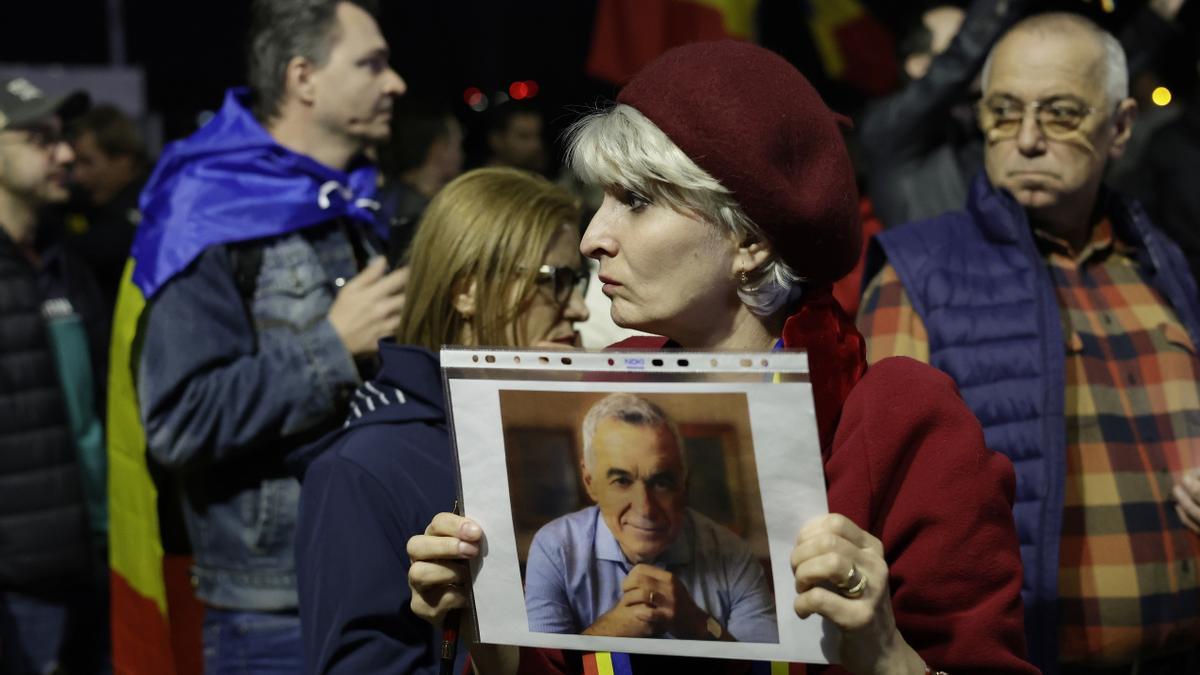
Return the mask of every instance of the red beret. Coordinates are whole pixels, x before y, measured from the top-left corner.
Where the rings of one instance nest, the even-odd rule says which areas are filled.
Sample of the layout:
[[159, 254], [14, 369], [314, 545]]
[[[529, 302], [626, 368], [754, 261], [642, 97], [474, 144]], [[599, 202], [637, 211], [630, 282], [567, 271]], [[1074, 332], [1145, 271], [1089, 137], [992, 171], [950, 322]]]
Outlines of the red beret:
[[693, 43], [670, 50], [644, 68], [621, 91], [617, 100], [638, 110], [666, 134], [689, 157], [728, 189], [747, 215], [765, 232], [775, 250], [798, 274], [816, 283], [834, 282], [852, 269], [861, 253], [861, 232], [855, 174], [839, 129], [842, 118], [827, 107], [811, 84], [787, 61], [771, 51], [747, 42], [729, 41]]

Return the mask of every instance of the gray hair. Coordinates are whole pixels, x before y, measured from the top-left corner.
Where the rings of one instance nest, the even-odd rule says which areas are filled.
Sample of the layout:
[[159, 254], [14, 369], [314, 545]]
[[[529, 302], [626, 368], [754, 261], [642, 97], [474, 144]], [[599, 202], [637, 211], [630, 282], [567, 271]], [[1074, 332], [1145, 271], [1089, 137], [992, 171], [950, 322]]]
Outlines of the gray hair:
[[255, 115], [262, 122], [267, 122], [279, 114], [286, 89], [286, 72], [288, 63], [295, 57], [299, 56], [319, 66], [326, 63], [337, 37], [337, 8], [343, 2], [357, 6], [373, 16], [377, 14], [375, 0], [255, 0], [251, 9], [251, 22], [248, 44], [248, 67], [247, 80], [253, 94]]
[[590, 408], [584, 419], [582, 426], [584, 466], [590, 471], [594, 465], [595, 452], [593, 442], [597, 426], [603, 419], [614, 419], [636, 426], [654, 427], [665, 426], [675, 440], [680, 456], [681, 463], [686, 467], [682, 438], [676, 425], [659, 406], [641, 397], [626, 393], [613, 393], [599, 400]]
[[[693, 215], [728, 231], [736, 241], [769, 241], [762, 229], [747, 216], [728, 189], [691, 159], [658, 127], [635, 108], [622, 104], [594, 112], [574, 123], [566, 133], [566, 162], [584, 182], [603, 186], [607, 189], [627, 189], [681, 213]], [[803, 289], [803, 278], [772, 251], [771, 257], [755, 271], [747, 273], [745, 283], [739, 282], [738, 296], [751, 312], [760, 316], [768, 316], [796, 301]]]
[[1076, 30], [1093, 38], [1103, 51], [1103, 79], [1105, 94], [1110, 113], [1129, 93], [1129, 77], [1126, 56], [1121, 44], [1113, 35], [1082, 15], [1066, 12], [1049, 12], [1030, 16], [1017, 23], [1004, 34], [991, 49], [984, 64], [981, 76], [982, 89], [986, 91], [989, 83], [994, 56], [1001, 42], [1008, 36], [1021, 32], [1035, 33], [1053, 39], [1062, 39], [1061, 30]]

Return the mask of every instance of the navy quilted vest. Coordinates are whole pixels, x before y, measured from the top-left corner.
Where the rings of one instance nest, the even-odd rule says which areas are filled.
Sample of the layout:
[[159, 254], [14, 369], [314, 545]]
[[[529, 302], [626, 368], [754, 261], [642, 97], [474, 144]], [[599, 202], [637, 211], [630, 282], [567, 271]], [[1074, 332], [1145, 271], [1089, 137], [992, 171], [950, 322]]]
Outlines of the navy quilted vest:
[[[876, 238], [864, 278], [871, 280], [885, 261], [893, 264], [928, 332], [931, 363], [954, 378], [964, 398], [982, 424], [988, 446], [1012, 459], [1018, 479], [1014, 510], [1025, 573], [1023, 595], [1030, 660], [1048, 674], [1057, 672], [1057, 580], [1065, 469], [1065, 348], [1053, 283], [1021, 207], [1005, 192], [995, 191], [982, 174], [973, 182], [966, 210], [889, 230]], [[1196, 340], [1200, 335], [1196, 285], [1178, 248], [1153, 227], [1137, 205], [1112, 198], [1108, 212], [1121, 239], [1137, 247], [1137, 260]]]

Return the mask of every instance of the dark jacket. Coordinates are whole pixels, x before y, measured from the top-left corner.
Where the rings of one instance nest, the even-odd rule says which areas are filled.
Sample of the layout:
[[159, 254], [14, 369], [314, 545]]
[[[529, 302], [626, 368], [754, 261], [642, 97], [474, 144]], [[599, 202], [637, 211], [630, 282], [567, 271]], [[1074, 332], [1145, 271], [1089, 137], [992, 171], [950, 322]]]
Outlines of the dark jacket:
[[113, 306], [125, 264], [128, 258], [135, 230], [141, 218], [138, 208], [138, 199], [145, 181], [145, 175], [130, 183], [107, 203], [96, 207], [87, 214], [89, 221], [88, 229], [76, 237], [66, 239], [64, 244], [76, 251], [88, 260], [96, 274], [108, 303]]
[[408, 537], [421, 533], [436, 513], [451, 510], [456, 493], [454, 462], [448, 434], [441, 374], [436, 356], [422, 349], [398, 346], [387, 341], [381, 343], [382, 369], [378, 377], [357, 390], [347, 424], [296, 455], [301, 466], [314, 459], [304, 475], [295, 545], [306, 673], [433, 673], [437, 669], [436, 631], [412, 613], [406, 575], [410, 563], [406, 550]]
[[430, 200], [410, 185], [398, 179], [384, 186], [376, 196], [380, 204], [379, 217], [388, 227], [388, 260], [394, 265], [408, 264], [404, 257], [415, 234], [417, 226]]
[[1194, 96], [1189, 106], [1180, 117], [1160, 128], [1150, 141], [1142, 171], [1145, 178], [1144, 190], [1138, 194], [1163, 230], [1178, 243], [1188, 260], [1194, 276], [1200, 280], [1200, 192], [1197, 188], [1200, 184], [1200, 94]]
[[138, 206], [139, 196], [146, 180], [146, 175], [140, 175], [120, 190], [106, 204], [94, 205], [86, 195], [77, 194], [47, 228], [46, 237], [88, 264], [98, 283], [101, 296], [111, 314], [114, 307], [119, 285], [141, 215]]
[[867, 190], [876, 213], [887, 228], [960, 208], [966, 198], [970, 178], [981, 163], [981, 143], [968, 102], [968, 89], [991, 47], [1001, 34], [1024, 14], [1030, 0], [999, 1], [975, 0], [969, 7], [961, 29], [945, 52], [935, 58], [925, 76], [890, 96], [872, 103], [862, 115], [859, 134], [867, 161]]
[[[931, 364], [953, 376], [967, 404], [983, 424], [987, 446], [1010, 457], [1018, 473], [1015, 512], [1024, 569], [1025, 624], [1031, 662], [1049, 673], [1057, 672], [1057, 588], [1066, 460], [1064, 341], [1054, 283], [1038, 250], [1024, 211], [1007, 192], [996, 191], [982, 174], [974, 182], [966, 210], [892, 229], [880, 235], [869, 254], [867, 279], [873, 277], [887, 260], [896, 270], [928, 332]], [[1122, 240], [1138, 248], [1136, 259], [1196, 341], [1200, 341], [1200, 310], [1195, 283], [1178, 248], [1151, 224], [1137, 204], [1112, 197], [1106, 210]]]
[[75, 444], [55, 354], [44, 315], [78, 315], [93, 320], [103, 317], [95, 311], [93, 283], [85, 268], [66, 264], [56, 255], [46, 260], [44, 280], [4, 231], [0, 229], [0, 590], [16, 589], [29, 592], [88, 572], [92, 553], [83, 488]]
[[[199, 598], [209, 604], [230, 609], [268, 611], [296, 608], [293, 539], [300, 486], [284, 467], [283, 456], [335, 427], [344, 416], [349, 395], [360, 382], [356, 364], [326, 317], [337, 290], [336, 279], [354, 277], [360, 266], [344, 228], [327, 224], [235, 247], [213, 246], [160, 289], [145, 309], [137, 388], [149, 456], [174, 473], [182, 492], [184, 517], [194, 556], [193, 579]], [[240, 254], [258, 256], [258, 264], [247, 270], [232, 259]], [[251, 277], [248, 296], [239, 285], [238, 276]]]

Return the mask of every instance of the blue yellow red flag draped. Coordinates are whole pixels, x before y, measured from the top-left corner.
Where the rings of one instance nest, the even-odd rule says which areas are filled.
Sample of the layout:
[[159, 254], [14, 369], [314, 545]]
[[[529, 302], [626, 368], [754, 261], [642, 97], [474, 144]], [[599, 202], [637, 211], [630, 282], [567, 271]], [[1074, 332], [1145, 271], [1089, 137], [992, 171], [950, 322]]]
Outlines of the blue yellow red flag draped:
[[191, 593], [185, 561], [164, 554], [159, 518], [159, 491], [150, 473], [136, 391], [139, 333], [143, 311], [158, 290], [211, 246], [276, 236], [338, 218], [348, 218], [378, 227], [374, 214], [375, 169], [364, 165], [347, 172], [335, 170], [280, 146], [250, 113], [247, 90], [230, 90], [219, 113], [195, 134], [166, 148], [139, 200], [142, 217], [118, 296], [111, 347], [107, 429], [109, 468], [110, 560], [114, 672], [121, 674], [180, 675], [200, 672], [199, 607]]

